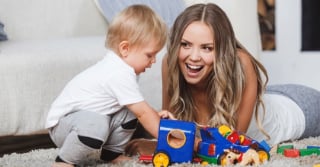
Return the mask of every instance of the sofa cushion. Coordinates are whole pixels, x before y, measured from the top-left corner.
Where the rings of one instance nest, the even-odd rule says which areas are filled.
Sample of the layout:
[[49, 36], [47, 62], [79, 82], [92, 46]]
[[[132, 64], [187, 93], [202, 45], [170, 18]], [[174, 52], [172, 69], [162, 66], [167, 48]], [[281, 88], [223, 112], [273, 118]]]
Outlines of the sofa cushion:
[[86, 36], [104, 35], [106, 30], [107, 25], [102, 15], [101, 15], [94, 2], [90, 0], [0, 0], [0, 19], [5, 25], [7, 35], [10, 40], [30, 40], [53, 39]]
[[107, 21], [108, 23], [112, 20], [115, 15], [128, 6], [132, 5], [133, 4], [144, 4], [149, 6], [150, 7], [164, 19], [168, 26], [171, 26], [178, 15], [183, 11], [186, 6], [184, 0], [95, 0], [97, 6]]
[[8, 39], [6, 34], [4, 30], [4, 25], [0, 20], [0, 41], [3, 41]]
[[78, 73], [99, 60], [105, 55], [104, 36], [86, 36], [88, 37], [69, 38], [65, 38], [50, 40], [9, 40], [1, 43], [0, 60], [0, 110], [0, 136], [7, 135], [20, 135], [33, 133], [44, 129], [46, 116], [52, 102], [61, 91], [67, 82]]

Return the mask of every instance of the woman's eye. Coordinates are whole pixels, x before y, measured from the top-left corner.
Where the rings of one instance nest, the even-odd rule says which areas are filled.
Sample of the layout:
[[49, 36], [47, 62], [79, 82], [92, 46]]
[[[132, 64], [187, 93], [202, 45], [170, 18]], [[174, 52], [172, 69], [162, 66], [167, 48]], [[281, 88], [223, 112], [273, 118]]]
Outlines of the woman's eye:
[[213, 51], [213, 49], [215, 48], [211, 47], [204, 46], [203, 49], [204, 50], [207, 52], [209, 52]]
[[190, 47], [189, 43], [185, 42], [181, 42], [181, 46], [184, 48], [190, 48]]

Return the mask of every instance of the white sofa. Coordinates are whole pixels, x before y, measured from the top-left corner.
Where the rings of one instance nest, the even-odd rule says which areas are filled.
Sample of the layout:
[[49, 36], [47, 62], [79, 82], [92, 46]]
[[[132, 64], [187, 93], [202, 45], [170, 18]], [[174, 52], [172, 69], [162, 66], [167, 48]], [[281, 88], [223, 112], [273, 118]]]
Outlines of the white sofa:
[[44, 122], [46, 115], [51, 103], [61, 90], [68, 80], [77, 73], [98, 60], [104, 55], [104, 36], [107, 25], [103, 17], [97, 9], [93, 1], [88, 0], [0, 0], [0, 19], [5, 25], [5, 31], [8, 36], [9, 40], [4, 42], [0, 42], [0, 136], [7, 135], [17, 135], [35, 133], [44, 129]]
[[[7, 33], [9, 40], [0, 42], [0, 136], [45, 133], [44, 125], [47, 112], [52, 102], [66, 84], [73, 76], [94, 63], [103, 57], [105, 52], [104, 43], [105, 33], [108, 24], [97, 8], [94, 0], [0, 0], [0, 21], [5, 24], [5, 32]], [[256, 0], [241, 0], [246, 4], [242, 4], [231, 0], [208, 0], [204, 1], [190, 0], [185, 0], [187, 5], [199, 2], [206, 2], [211, 1], [219, 3], [226, 8], [228, 14], [233, 22], [236, 33], [243, 44], [247, 46], [250, 51], [257, 55], [260, 46], [258, 28], [258, 22], [256, 14]], [[160, 110], [161, 104], [161, 81], [160, 64], [165, 48], [159, 54], [157, 63], [140, 78], [141, 87], [147, 101], [149, 101], [153, 107]], [[251, 5], [252, 10], [240, 10], [246, 8], [250, 8]]]

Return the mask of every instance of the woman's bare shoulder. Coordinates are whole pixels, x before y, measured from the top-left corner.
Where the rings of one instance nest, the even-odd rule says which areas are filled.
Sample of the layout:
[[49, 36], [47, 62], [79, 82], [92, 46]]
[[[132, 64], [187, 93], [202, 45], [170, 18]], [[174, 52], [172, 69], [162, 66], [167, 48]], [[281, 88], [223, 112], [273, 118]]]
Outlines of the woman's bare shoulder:
[[238, 54], [237, 54], [241, 62], [244, 66], [252, 65], [252, 57], [253, 59], [252, 55], [250, 55], [247, 51], [240, 49], [237, 50]]

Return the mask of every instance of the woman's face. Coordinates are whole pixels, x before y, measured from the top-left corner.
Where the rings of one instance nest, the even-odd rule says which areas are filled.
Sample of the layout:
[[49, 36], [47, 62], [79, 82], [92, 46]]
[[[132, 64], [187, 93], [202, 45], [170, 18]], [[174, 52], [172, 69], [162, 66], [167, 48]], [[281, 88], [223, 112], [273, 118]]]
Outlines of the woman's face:
[[207, 77], [213, 69], [213, 64], [215, 60], [214, 43], [214, 35], [212, 31], [208, 25], [199, 21], [197, 21], [190, 24], [186, 29], [183, 34], [181, 41], [181, 45], [179, 51], [179, 65], [182, 73], [187, 83], [194, 85], [204, 84]]

